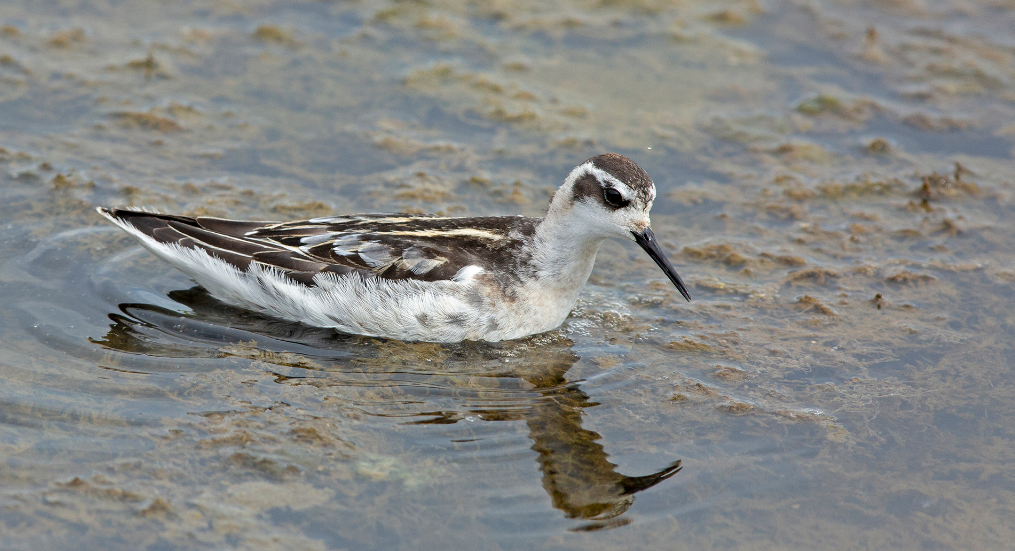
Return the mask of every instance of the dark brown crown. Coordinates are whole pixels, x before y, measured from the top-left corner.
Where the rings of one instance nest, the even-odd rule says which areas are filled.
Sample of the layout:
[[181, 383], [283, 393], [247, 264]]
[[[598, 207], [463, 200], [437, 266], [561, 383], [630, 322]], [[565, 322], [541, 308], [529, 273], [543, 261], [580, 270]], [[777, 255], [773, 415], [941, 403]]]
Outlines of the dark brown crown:
[[[590, 163], [597, 168], [608, 173], [627, 185], [644, 205], [654, 199], [654, 185], [650, 177], [641, 167], [625, 156], [614, 153], [605, 153], [588, 159], [585, 163]], [[576, 181], [573, 190], [573, 201], [580, 201], [586, 198], [593, 198], [605, 205], [603, 185], [594, 175], [587, 173]]]

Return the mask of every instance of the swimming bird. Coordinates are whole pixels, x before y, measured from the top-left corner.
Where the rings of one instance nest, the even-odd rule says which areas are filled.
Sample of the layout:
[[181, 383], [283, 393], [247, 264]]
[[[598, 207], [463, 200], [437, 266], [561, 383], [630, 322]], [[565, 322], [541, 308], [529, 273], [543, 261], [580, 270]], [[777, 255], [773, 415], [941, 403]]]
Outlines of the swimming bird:
[[98, 212], [137, 239], [145, 248], [194, 279], [213, 296], [226, 303], [284, 319], [356, 334], [412, 341], [457, 342], [464, 340], [502, 341], [549, 331], [563, 324], [590, 275], [601, 243], [608, 238], [632, 239], [646, 251], [688, 302], [691, 298], [683, 282], [662, 251], [650, 227], [649, 212], [657, 193], [653, 181], [643, 169], [623, 155], [609, 153], [595, 156], [575, 167], [552, 197], [545, 216], [448, 217], [414, 214], [362, 214], [330, 216], [295, 222], [242, 221], [208, 217], [188, 217], [138, 210], [98, 207]]

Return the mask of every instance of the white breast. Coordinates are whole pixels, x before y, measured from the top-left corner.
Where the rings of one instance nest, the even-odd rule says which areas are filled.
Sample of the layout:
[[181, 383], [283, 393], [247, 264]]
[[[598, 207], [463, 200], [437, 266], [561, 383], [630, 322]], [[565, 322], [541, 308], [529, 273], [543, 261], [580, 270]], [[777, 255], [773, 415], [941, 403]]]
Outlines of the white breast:
[[315, 275], [313, 287], [292, 281], [277, 269], [254, 262], [245, 272], [201, 250], [157, 242], [126, 223], [123, 228], [132, 234], [150, 251], [191, 277], [215, 297], [229, 304], [308, 325], [334, 328], [344, 332], [403, 340], [438, 342], [458, 342], [464, 340], [507, 340], [555, 329], [567, 317], [590, 270], [594, 255], [568, 277], [532, 279], [521, 283], [507, 300], [501, 290], [493, 287], [480, 276], [484, 270], [478, 266], [465, 266], [450, 280], [428, 282], [410, 279], [391, 280], [358, 273], [339, 275], [327, 272]]

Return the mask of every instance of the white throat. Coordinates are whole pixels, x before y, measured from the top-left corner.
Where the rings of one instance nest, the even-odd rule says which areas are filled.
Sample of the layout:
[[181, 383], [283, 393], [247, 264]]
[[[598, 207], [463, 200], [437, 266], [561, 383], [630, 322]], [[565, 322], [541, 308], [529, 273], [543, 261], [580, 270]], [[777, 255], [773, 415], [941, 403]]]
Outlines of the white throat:
[[546, 216], [535, 231], [533, 263], [537, 270], [537, 277], [546, 285], [558, 288], [563, 292], [573, 291], [575, 296], [588, 279], [593, 268], [597, 252], [606, 237], [598, 232], [589, 232], [584, 220], [576, 214], [572, 208], [556, 210], [552, 205]]

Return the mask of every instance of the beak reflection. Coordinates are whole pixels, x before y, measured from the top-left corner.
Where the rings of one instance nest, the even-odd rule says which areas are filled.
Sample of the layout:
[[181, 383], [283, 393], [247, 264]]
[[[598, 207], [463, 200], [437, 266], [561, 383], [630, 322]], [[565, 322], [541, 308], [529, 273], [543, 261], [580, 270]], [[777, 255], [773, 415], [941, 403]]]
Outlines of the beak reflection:
[[643, 233], [631, 232], [635, 240], [649, 255], [662, 270], [687, 301], [692, 300], [683, 282], [660, 248], [654, 235], [650, 228], [646, 228]]

